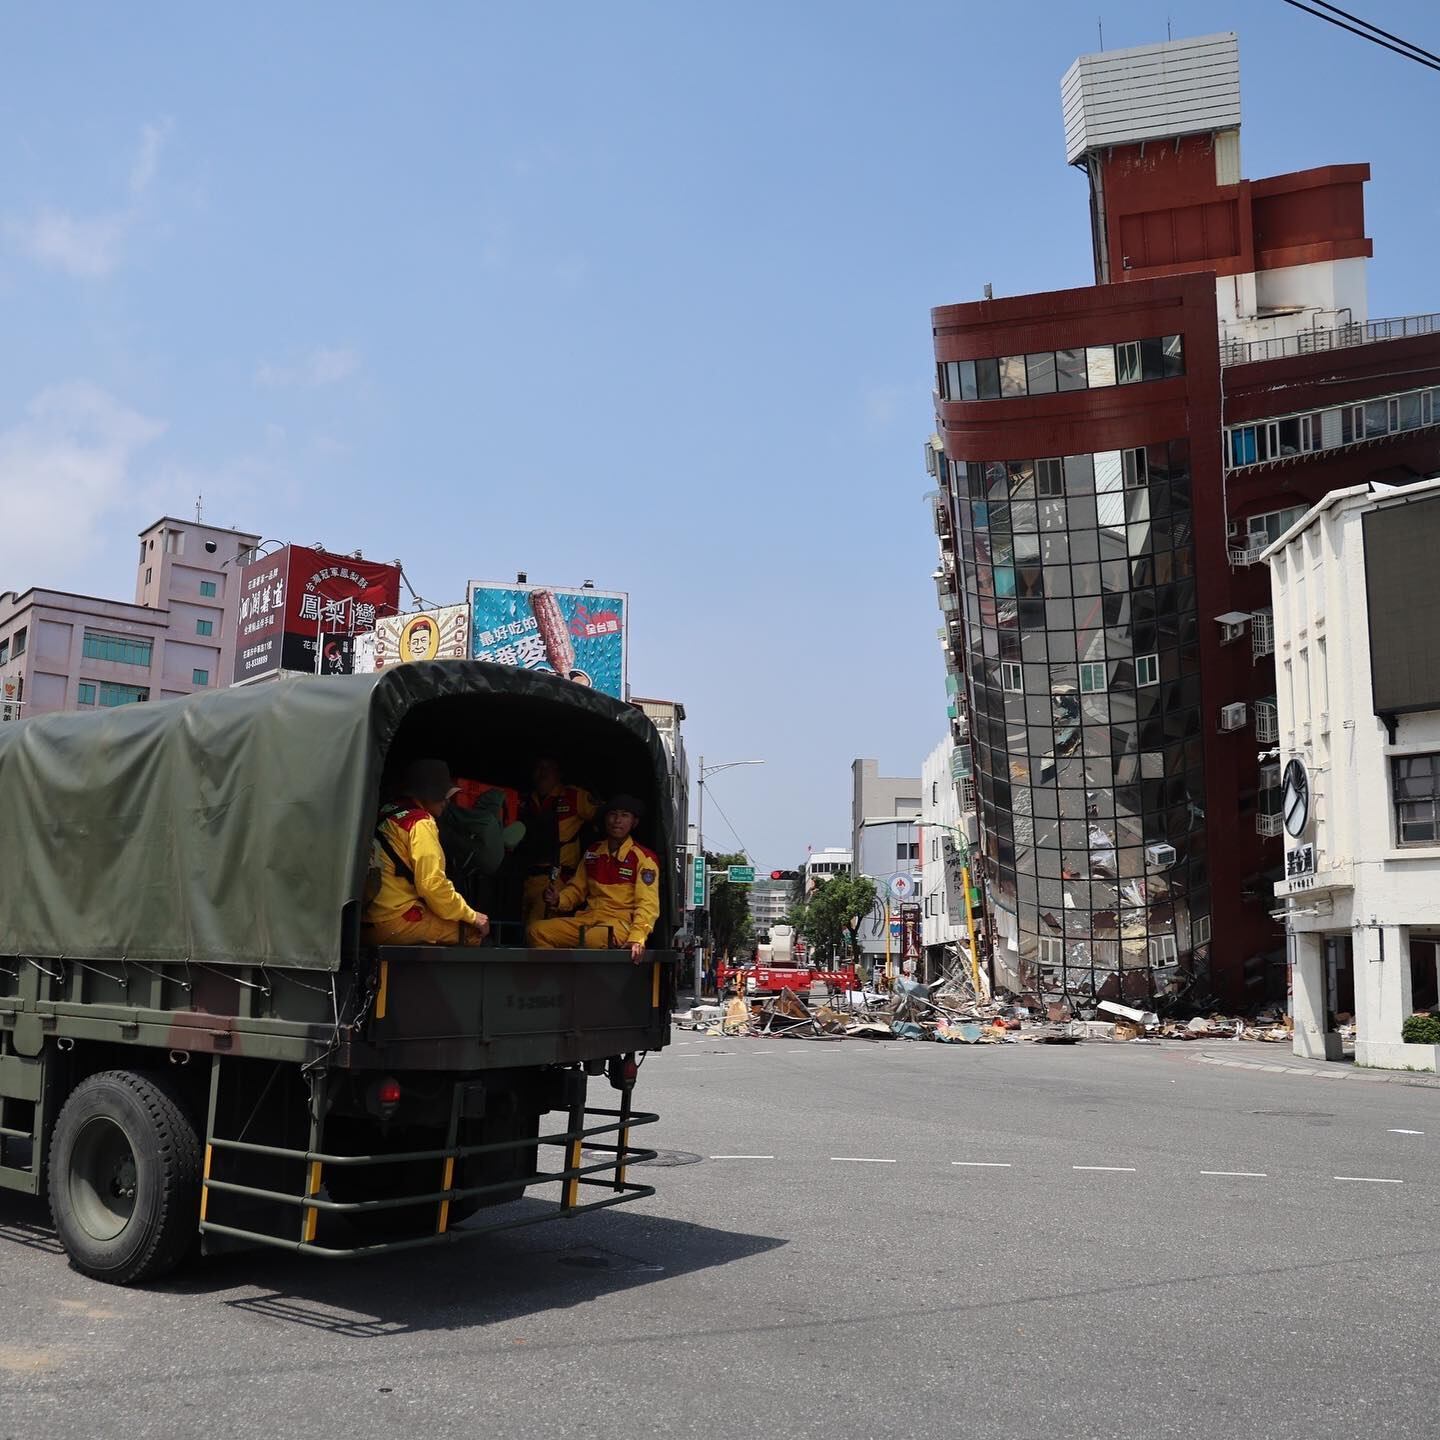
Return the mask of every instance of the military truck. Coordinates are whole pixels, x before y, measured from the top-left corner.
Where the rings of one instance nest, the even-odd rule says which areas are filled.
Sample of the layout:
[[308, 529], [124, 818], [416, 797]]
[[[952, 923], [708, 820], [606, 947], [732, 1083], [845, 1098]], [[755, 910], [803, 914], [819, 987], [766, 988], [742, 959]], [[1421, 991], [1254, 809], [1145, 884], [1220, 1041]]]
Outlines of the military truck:
[[[638, 709], [557, 677], [467, 661], [405, 664], [372, 676], [296, 677], [94, 714], [35, 717], [0, 727], [0, 1188], [48, 1196], [58, 1235], [75, 1267], [99, 1280], [131, 1284], [161, 1275], [193, 1252], [266, 1245], [331, 1258], [450, 1243], [553, 1215], [570, 1216], [654, 1194], [630, 1170], [655, 1154], [632, 1145], [631, 1130], [658, 1118], [631, 1105], [640, 1060], [668, 1044], [674, 970], [674, 881], [666, 757], [653, 726]], [[502, 907], [486, 944], [462, 947], [366, 947], [360, 922], [378, 810], [390, 779], [417, 756], [445, 758], [456, 774], [523, 789], [538, 753], [557, 755], [574, 784], [640, 795], [648, 811], [637, 838], [662, 857], [662, 919], [640, 964], [623, 950], [531, 951]], [[589, 1081], [599, 1079], [610, 1104], [591, 1103]]]

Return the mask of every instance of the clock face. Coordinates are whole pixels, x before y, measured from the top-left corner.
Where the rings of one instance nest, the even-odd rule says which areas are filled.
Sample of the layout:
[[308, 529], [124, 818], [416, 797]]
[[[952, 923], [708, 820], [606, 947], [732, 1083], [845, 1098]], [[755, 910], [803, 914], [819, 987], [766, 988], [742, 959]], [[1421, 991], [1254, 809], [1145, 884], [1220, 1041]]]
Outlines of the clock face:
[[1309, 818], [1310, 794], [1308, 775], [1304, 762], [1297, 758], [1289, 761], [1284, 772], [1282, 791], [1282, 813], [1285, 830], [1294, 839], [1303, 834]]

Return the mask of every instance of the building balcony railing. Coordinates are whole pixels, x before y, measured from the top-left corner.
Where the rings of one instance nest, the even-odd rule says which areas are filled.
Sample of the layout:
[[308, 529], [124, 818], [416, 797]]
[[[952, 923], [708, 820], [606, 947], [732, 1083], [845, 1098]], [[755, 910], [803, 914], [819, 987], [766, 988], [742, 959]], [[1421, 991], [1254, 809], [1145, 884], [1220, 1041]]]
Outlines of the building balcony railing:
[[1251, 618], [1252, 642], [1252, 656], [1256, 660], [1275, 652], [1273, 613], [1268, 610], [1254, 612]]
[[1275, 744], [1278, 740], [1278, 708], [1274, 697], [1255, 701], [1254, 709], [1254, 727], [1256, 740], [1264, 744]]
[[1233, 545], [1229, 547], [1229, 561], [1232, 567], [1246, 567], [1259, 563], [1262, 554], [1268, 543], [1264, 540], [1257, 541], [1251, 540], [1242, 546]]
[[1279, 836], [1283, 828], [1283, 817], [1278, 813], [1257, 813], [1255, 820], [1255, 826], [1257, 834], [1267, 837]]
[[1221, 365], [1233, 365], [1323, 352], [1390, 340], [1440, 333], [1440, 312], [1353, 323], [1333, 328], [1304, 330], [1292, 335], [1263, 340], [1222, 342], [1220, 349]]

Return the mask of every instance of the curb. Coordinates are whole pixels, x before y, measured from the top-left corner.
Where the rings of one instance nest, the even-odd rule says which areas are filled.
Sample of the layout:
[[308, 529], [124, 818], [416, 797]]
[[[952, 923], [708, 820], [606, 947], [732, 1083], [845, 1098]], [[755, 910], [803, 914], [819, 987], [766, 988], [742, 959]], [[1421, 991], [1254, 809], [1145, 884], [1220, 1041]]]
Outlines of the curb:
[[1440, 1089], [1440, 1075], [1418, 1072], [1356, 1069], [1352, 1063], [1336, 1062], [1319, 1065], [1300, 1063], [1269, 1063], [1231, 1058], [1204, 1052], [1194, 1057], [1195, 1062], [1223, 1067], [1312, 1078], [1369, 1083], [1403, 1084], [1416, 1088]]

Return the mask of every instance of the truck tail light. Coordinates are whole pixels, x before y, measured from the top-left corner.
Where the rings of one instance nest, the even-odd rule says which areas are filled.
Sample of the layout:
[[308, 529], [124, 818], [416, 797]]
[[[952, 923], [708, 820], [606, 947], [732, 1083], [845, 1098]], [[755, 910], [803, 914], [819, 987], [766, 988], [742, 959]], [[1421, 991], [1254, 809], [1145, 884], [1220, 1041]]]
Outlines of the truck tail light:
[[376, 1091], [376, 1097], [377, 1103], [383, 1113], [387, 1115], [393, 1112], [398, 1106], [402, 1097], [402, 1090], [398, 1081], [393, 1077], [387, 1077], [378, 1084]]
[[635, 1055], [613, 1057], [609, 1065], [609, 1079], [612, 1086], [618, 1090], [625, 1090], [633, 1087], [637, 1080], [639, 1067]]

